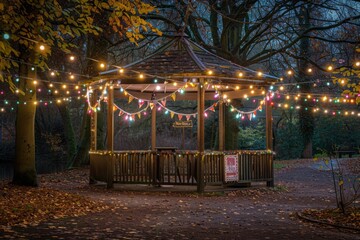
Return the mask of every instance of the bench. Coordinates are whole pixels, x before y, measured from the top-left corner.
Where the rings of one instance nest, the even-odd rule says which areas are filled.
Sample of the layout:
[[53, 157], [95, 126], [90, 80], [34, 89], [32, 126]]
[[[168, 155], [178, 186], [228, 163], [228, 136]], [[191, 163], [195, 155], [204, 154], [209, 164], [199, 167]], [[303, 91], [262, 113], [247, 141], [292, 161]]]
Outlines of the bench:
[[355, 154], [358, 152], [354, 150], [338, 150], [340, 151], [335, 151], [336, 154], [338, 158], [342, 158], [343, 155], [348, 155], [349, 158], [351, 158], [353, 154]]

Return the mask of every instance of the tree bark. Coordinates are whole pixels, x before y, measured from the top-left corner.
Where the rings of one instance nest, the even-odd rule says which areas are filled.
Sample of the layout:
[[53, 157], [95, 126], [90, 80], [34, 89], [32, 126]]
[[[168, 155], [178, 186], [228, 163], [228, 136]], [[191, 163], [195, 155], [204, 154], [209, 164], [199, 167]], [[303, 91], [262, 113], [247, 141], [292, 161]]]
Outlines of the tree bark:
[[63, 103], [64, 104], [58, 105], [58, 108], [63, 121], [64, 129], [64, 134], [66, 142], [67, 150], [67, 159], [68, 165], [71, 163], [72, 159], [76, 153], [76, 143], [74, 131], [72, 123], [70, 117], [69, 108], [68, 110], [67, 104]]
[[78, 149], [72, 161], [69, 165], [69, 167], [78, 167], [89, 163], [89, 159], [90, 139], [90, 117], [86, 110], [87, 106], [85, 104], [82, 123], [81, 135], [80, 138], [80, 143], [78, 147]]
[[[20, 103], [17, 108], [16, 129], [15, 149], [16, 153], [14, 169], [13, 183], [20, 185], [34, 186], [38, 186], [37, 176], [35, 164], [35, 132], [34, 128], [35, 124], [36, 104], [35, 105], [36, 97], [36, 86], [33, 82], [36, 78], [36, 68], [32, 69], [30, 65], [22, 64], [20, 66], [20, 76], [27, 76], [27, 78], [20, 78], [20, 88], [24, 91], [24, 95], [20, 95], [19, 98]], [[22, 55], [22, 59], [28, 59], [31, 61], [25, 61], [35, 63], [35, 53], [30, 53], [30, 57], [26, 57], [28, 52], [25, 49]]]
[[[301, 101], [301, 108], [299, 111], [299, 116], [300, 130], [302, 134], [303, 140], [303, 144], [304, 148], [302, 154], [302, 158], [312, 158], [312, 139], [314, 132], [314, 118], [311, 111], [311, 103], [308, 101]], [[300, 40], [300, 44], [299, 55], [303, 58], [299, 62], [299, 70], [298, 81], [304, 82], [308, 82], [308, 76], [306, 70], [309, 66], [307, 59], [310, 59], [310, 51], [311, 49], [309, 36], [305, 36]], [[310, 28], [310, 18], [311, 6], [308, 4], [304, 4], [301, 8], [299, 16], [298, 15], [301, 30]], [[310, 93], [311, 87], [309, 83], [304, 83], [300, 85], [300, 89], [302, 93]]]

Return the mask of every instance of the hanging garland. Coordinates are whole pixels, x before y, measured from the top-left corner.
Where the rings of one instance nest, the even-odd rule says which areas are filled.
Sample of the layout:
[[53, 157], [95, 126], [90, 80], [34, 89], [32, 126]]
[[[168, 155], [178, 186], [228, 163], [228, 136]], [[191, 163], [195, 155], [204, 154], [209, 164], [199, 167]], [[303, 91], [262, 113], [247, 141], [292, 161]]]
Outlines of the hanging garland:
[[139, 120], [141, 117], [141, 113], [143, 113], [145, 114], [148, 108], [151, 107], [151, 103], [148, 102], [145, 108], [142, 109], [136, 112], [128, 112], [121, 108], [117, 105], [114, 102], [114, 109], [112, 110], [116, 111], [119, 110], [119, 112], [118, 116], [126, 115], [126, 120], [129, 119], [130, 121], [135, 120], [135, 116], [138, 116]]
[[[180, 120], [184, 117], [188, 120], [190, 120], [191, 117], [195, 118], [198, 113], [197, 112], [193, 113], [181, 113], [171, 110], [164, 105], [166, 105], [166, 101], [157, 102], [157, 103], [159, 106], [159, 107], [165, 110], [165, 114], [170, 113], [171, 118], [173, 118], [175, 114], [176, 115], [177, 115], [179, 120]], [[215, 112], [215, 108], [217, 105], [219, 101], [217, 101], [209, 107], [204, 110], [204, 114], [206, 114], [207, 111], [210, 110], [214, 112]]]

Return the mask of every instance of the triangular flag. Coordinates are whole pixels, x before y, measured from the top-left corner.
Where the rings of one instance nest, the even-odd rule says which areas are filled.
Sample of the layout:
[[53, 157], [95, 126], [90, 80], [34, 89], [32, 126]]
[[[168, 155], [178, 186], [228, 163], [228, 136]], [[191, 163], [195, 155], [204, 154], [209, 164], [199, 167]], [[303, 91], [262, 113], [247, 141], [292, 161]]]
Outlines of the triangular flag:
[[130, 95], [129, 94], [128, 103], [131, 103], [133, 101], [134, 97]]
[[119, 112], [119, 116], [122, 116], [124, 114], [123, 111], [120, 110]]
[[162, 100], [161, 103], [165, 108], [166, 105], [166, 100]]
[[171, 119], [172, 118], [174, 117], [174, 112], [170, 112]]
[[140, 120], [141, 117], [141, 113], [139, 112], [138, 111], [137, 115]]
[[218, 102], [217, 102], [212, 105], [215, 107], [218, 105]]
[[249, 121], [250, 120], [252, 119], [252, 114], [250, 114], [252, 113], [248, 114]]
[[139, 100], [139, 108], [141, 108], [144, 103], [144, 101], [143, 100]]
[[189, 122], [191, 115], [186, 115], [187, 122], [188, 120]]
[[183, 116], [184, 115], [178, 114], [178, 119], [181, 120]]
[[114, 112], [118, 109], [117, 108], [116, 106], [113, 106], [113, 110]]
[[176, 101], [176, 93], [173, 93], [171, 96], [172, 100], [175, 101]]
[[151, 110], [152, 110], [154, 106], [154, 103], [152, 102], [150, 103], [149, 104]]
[[131, 117], [134, 121], [135, 119], [135, 115], [133, 114], [132, 113]]
[[193, 118], [196, 118], [196, 114], [193, 114]]
[[214, 106], [212, 106], [208, 109], [210, 110], [214, 112], [215, 112], [215, 110]]

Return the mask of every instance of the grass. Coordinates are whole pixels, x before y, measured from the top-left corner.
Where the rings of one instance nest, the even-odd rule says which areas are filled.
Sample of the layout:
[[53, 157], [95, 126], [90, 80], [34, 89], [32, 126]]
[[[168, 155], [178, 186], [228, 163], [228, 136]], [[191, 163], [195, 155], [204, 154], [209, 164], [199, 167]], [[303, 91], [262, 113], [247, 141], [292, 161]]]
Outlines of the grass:
[[281, 169], [286, 167], [286, 165], [281, 163], [274, 163], [274, 169]]

